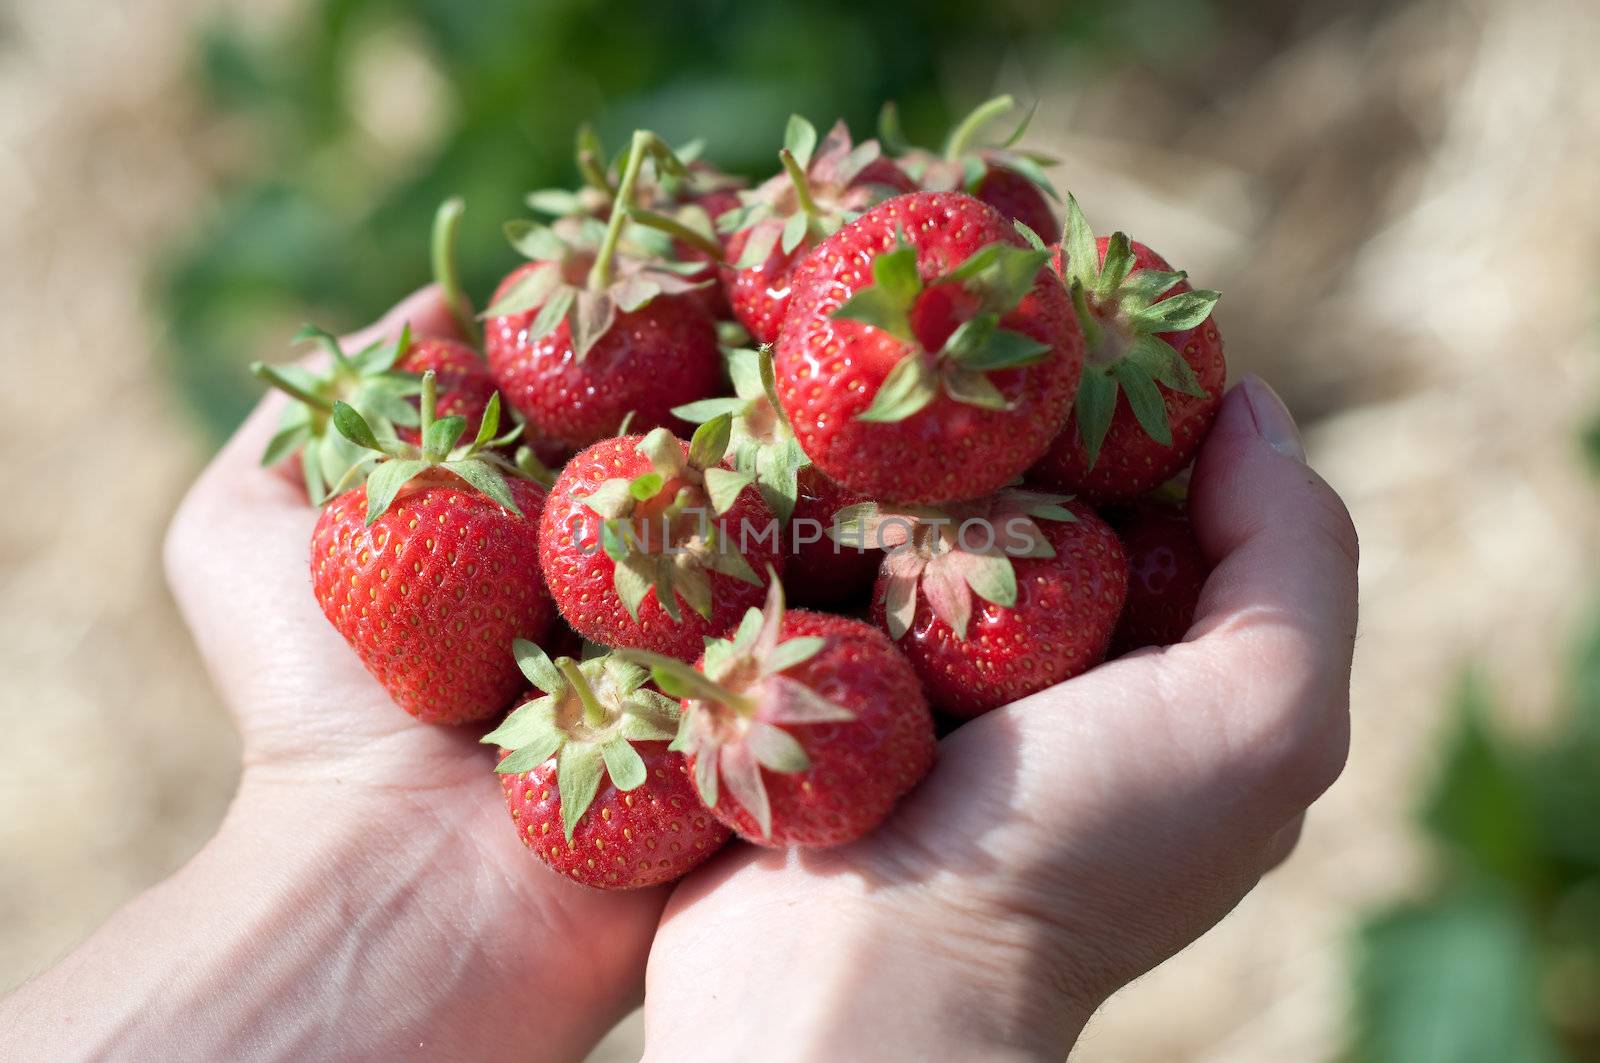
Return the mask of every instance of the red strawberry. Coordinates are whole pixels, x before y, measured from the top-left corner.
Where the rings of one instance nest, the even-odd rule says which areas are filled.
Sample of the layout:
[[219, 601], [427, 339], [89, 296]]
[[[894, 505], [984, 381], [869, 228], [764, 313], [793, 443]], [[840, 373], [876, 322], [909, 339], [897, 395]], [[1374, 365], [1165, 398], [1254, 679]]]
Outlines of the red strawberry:
[[544, 695], [522, 705], [482, 741], [502, 746], [505, 751], [497, 767], [510, 815], [524, 844], [556, 872], [595, 889], [625, 889], [651, 886], [679, 878], [723, 846], [731, 833], [700, 804], [681, 754], [667, 749], [679, 721], [675, 701], [645, 687], [647, 670], [610, 655], [577, 662], [565, 656], [553, 661], [536, 645], [519, 639], [514, 648], [522, 672]]
[[1211, 316], [1219, 293], [1193, 290], [1158, 254], [1120, 233], [1096, 241], [1074, 199], [1069, 198], [1066, 245], [1056, 252], [1057, 268], [1072, 291], [1088, 345], [1087, 362], [1071, 419], [1045, 456], [1029, 474], [1033, 482], [1095, 501], [1123, 500], [1150, 492], [1190, 463], [1211, 427], [1223, 392], [1226, 370], [1221, 337]]
[[782, 563], [780, 528], [748, 477], [719, 464], [728, 441], [729, 418], [725, 416], [703, 426], [688, 445], [665, 430], [603, 441], [579, 453], [562, 469], [544, 509], [540, 532], [540, 554], [549, 586], [563, 617], [581, 636], [603, 645], [638, 647], [689, 660], [700, 652], [704, 637], [725, 630], [764, 593], [765, 582], [757, 573]]
[[912, 662], [933, 704], [961, 718], [976, 716], [1073, 677], [1103, 660], [1127, 593], [1128, 563], [1114, 532], [1086, 506], [1052, 496], [1009, 490], [990, 498], [940, 512], [889, 510], [866, 506], [844, 520], [846, 541], [862, 536], [889, 549], [874, 591], [872, 615]]
[[869, 497], [909, 503], [933, 503], [980, 496], [1011, 482], [1042, 455], [1066, 417], [1081, 369], [1084, 345], [1065, 292], [1044, 266], [1046, 252], [1028, 250], [1020, 235], [991, 208], [961, 193], [919, 193], [884, 202], [847, 225], [819, 246], [794, 275], [794, 300], [775, 351], [777, 395], [802, 447], [824, 475]]
[[[485, 407], [496, 392], [495, 384], [482, 357], [471, 347], [460, 341], [431, 337], [414, 340], [395, 364], [396, 371], [421, 375], [431, 370], [435, 373], [438, 392], [435, 415], [440, 418], [459, 415], [466, 419], [466, 434], [475, 435], [480, 427]], [[396, 425], [396, 435], [404, 442], [420, 444], [420, 428]]]
[[536, 483], [501, 476], [504, 461], [486, 450], [499, 419], [498, 398], [491, 399], [476, 440], [456, 446], [466, 422], [460, 416], [433, 420], [434, 380], [430, 373], [423, 382], [423, 448], [377, 440], [367, 422], [350, 406], [338, 403], [333, 414], [337, 428], [355, 443], [385, 453], [362, 487], [333, 499], [320, 515], [311, 540], [312, 586], [325, 614], [399, 706], [427, 723], [462, 723], [502, 712], [522, 683], [505, 649], [514, 637], [543, 638], [555, 614], [537, 563], [537, 523], [546, 492]]
[[1147, 646], [1164, 646], [1182, 642], [1193, 621], [1199, 597], [1211, 569], [1198, 545], [1183, 504], [1150, 497], [1108, 514], [1123, 543], [1130, 564], [1128, 600], [1112, 641], [1111, 655], [1116, 656]]
[[862, 622], [828, 614], [784, 611], [781, 585], [773, 579], [764, 613], [751, 609], [732, 640], [711, 640], [697, 668], [654, 655], [622, 650], [620, 655], [652, 665], [661, 688], [682, 698], [683, 718], [673, 748], [683, 750], [702, 800], [720, 820], [748, 840], [764, 845], [824, 847], [850, 843], [875, 829], [931, 768], [936, 744], [931, 716], [911, 667], [879, 631]]
[[[570, 451], [614, 434], [630, 412], [636, 428], [679, 427], [670, 414], [671, 407], [714, 393], [721, 385], [721, 365], [714, 322], [677, 265], [654, 259], [642, 260], [617, 254], [628, 210], [616, 208], [602, 234], [598, 222], [570, 217], [547, 227], [524, 221], [508, 228], [518, 248], [536, 260], [517, 268], [501, 285], [487, 313], [485, 349], [492, 374], [509, 402], [525, 417], [533, 437]], [[630, 205], [645, 153], [653, 153], [658, 166], [680, 166], [653, 135], [638, 133], [617, 196], [618, 205]], [[589, 248], [591, 234], [598, 240], [598, 248]]]
[[1051, 236], [1059, 230], [1050, 201], [1059, 197], [1041, 168], [1058, 161], [1041, 153], [1014, 151], [1012, 147], [1023, 135], [1033, 115], [1030, 109], [1010, 134], [999, 142], [983, 143], [979, 135], [992, 122], [1016, 107], [1015, 101], [1007, 94], [982, 103], [953, 129], [940, 155], [910, 146], [900, 130], [896, 111], [892, 103], [886, 104], [880, 117], [880, 138], [902, 166], [927, 191], [964, 191], [991, 205], [1006, 219], [1024, 224], [1041, 236]]
[[743, 208], [720, 216], [719, 225], [728, 234], [722, 278], [734, 315], [759, 345], [775, 342], [790, 301], [790, 273], [810, 248], [837, 229], [847, 217], [886, 197], [915, 190], [916, 184], [889, 160], [882, 158], [876, 140], [853, 146], [849, 132], [841, 120], [819, 144], [812, 124], [798, 116], [791, 116], [780, 157], [785, 169], [753, 191], [741, 194]]
[[865, 596], [875, 578], [881, 555], [875, 550], [839, 549], [827, 535], [837, 511], [867, 499], [831, 481], [815, 469], [802, 451], [772, 391], [773, 371], [771, 350], [730, 349], [725, 351], [736, 397], [705, 399], [673, 411], [688, 420], [704, 422], [723, 415], [731, 416], [731, 446], [735, 469], [750, 476], [778, 520], [786, 524], [784, 540], [791, 593], [805, 604], [840, 605]]

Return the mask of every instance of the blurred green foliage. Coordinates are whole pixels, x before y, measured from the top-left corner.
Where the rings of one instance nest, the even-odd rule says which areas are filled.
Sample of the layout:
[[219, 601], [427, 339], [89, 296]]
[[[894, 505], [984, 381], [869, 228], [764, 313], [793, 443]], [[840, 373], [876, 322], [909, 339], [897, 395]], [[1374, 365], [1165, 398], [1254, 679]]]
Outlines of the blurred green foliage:
[[180, 385], [213, 434], [231, 429], [257, 394], [241, 367], [274, 330], [286, 337], [301, 318], [342, 330], [368, 320], [427, 277], [425, 242], [430, 212], [444, 196], [459, 192], [469, 204], [460, 244], [466, 283], [481, 299], [513, 261], [498, 233], [501, 220], [519, 213], [523, 191], [573, 181], [571, 142], [579, 121], [594, 120], [608, 144], [620, 145], [634, 126], [652, 127], [674, 143], [704, 135], [713, 161], [757, 177], [771, 171], [786, 116], [798, 111], [823, 124], [840, 115], [864, 135], [884, 98], [899, 101], [908, 131], [921, 141], [936, 142], [950, 116], [989, 94], [998, 78], [1054, 83], [1063, 68], [1092, 73], [1094, 65], [1190, 47], [1211, 22], [1207, 0], [1085, 0], [1067, 5], [1008, 0], [979, 5], [940, 0], [780, 5], [704, 0], [678, 3], [496, 0], [308, 0], [284, 17], [253, 16], [248, 23], [218, 17], [200, 35], [198, 73], [222, 148], [223, 199], [165, 261], [159, 294]]
[[1443, 770], [1422, 814], [1423, 823], [1442, 850], [1442, 874], [1429, 896], [1376, 915], [1362, 931], [1356, 984], [1357, 1028], [1352, 1060], [1367, 1063], [1549, 1063], [1600, 1059], [1600, 625], [1597, 620], [1575, 655], [1562, 724], [1556, 732], [1532, 744], [1515, 743], [1491, 726], [1491, 695], [1479, 678], [1468, 674], [1455, 696], [1456, 728]]

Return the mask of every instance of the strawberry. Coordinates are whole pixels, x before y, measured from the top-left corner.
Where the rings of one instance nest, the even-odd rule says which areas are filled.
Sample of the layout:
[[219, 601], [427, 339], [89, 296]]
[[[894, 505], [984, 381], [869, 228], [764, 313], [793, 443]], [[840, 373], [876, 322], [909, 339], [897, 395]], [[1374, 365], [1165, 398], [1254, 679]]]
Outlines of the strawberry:
[[1127, 552], [1130, 574], [1127, 602], [1112, 641], [1111, 655], [1115, 656], [1148, 646], [1164, 646], [1182, 642], [1193, 621], [1202, 589], [1211, 569], [1197, 543], [1183, 504], [1151, 496], [1107, 513]]
[[[394, 366], [396, 371], [421, 375], [429, 371], [435, 372], [437, 392], [435, 416], [441, 418], [458, 415], [466, 420], [465, 434], [475, 435], [481, 425], [484, 412], [490, 400], [496, 393], [496, 386], [482, 357], [471, 347], [461, 341], [431, 337], [417, 339], [409, 345]], [[420, 428], [415, 426], [396, 426], [395, 434], [401, 440], [415, 445], [421, 442]]]
[[774, 395], [771, 348], [764, 347], [759, 351], [732, 348], [725, 351], [736, 397], [706, 399], [673, 410], [678, 416], [700, 423], [725, 414], [731, 417], [731, 447], [735, 469], [749, 475], [778, 520], [785, 523], [784, 538], [791, 595], [805, 604], [837, 606], [865, 596], [875, 577], [881, 556], [877, 551], [839, 548], [827, 534], [838, 510], [867, 500], [818, 473], [800, 447]]
[[765, 584], [756, 572], [782, 563], [779, 526], [747, 476], [720, 464], [728, 442], [731, 419], [725, 415], [702, 426], [686, 444], [664, 429], [595, 443], [567, 463], [553, 487], [541, 521], [539, 548], [546, 579], [562, 616], [582, 637], [603, 645], [640, 647], [688, 660], [699, 654], [705, 636], [724, 631], [763, 594]]
[[785, 611], [781, 584], [773, 578], [764, 611], [750, 610], [731, 639], [710, 640], [696, 668], [660, 655], [624, 650], [621, 655], [652, 667], [660, 689], [682, 699], [682, 719], [672, 748], [684, 751], [701, 799], [716, 817], [746, 839], [761, 845], [823, 847], [850, 843], [875, 829], [931, 768], [936, 746], [932, 718], [912, 668], [881, 632], [862, 622], [828, 614]]
[[581, 661], [562, 656], [553, 661], [535, 644], [518, 639], [513, 652], [524, 675], [543, 695], [520, 706], [481, 741], [504, 747], [497, 769], [510, 815], [523, 843], [555, 871], [583, 885], [604, 889], [630, 889], [660, 884], [681, 877], [725, 844], [731, 832], [703, 809], [680, 754], [667, 748], [678, 726], [678, 703], [645, 686], [647, 670], [610, 655]]
[[350, 442], [336, 430], [331, 416], [336, 402], [348, 403], [387, 438], [417, 428], [418, 412], [408, 400], [420, 391], [420, 379], [397, 367], [402, 355], [414, 347], [407, 327], [396, 340], [375, 342], [354, 355], [346, 355], [337, 339], [321, 329], [307, 325], [297, 334], [296, 340], [314, 340], [329, 355], [326, 367], [314, 370], [301, 365], [272, 366], [256, 361], [250, 370], [268, 384], [288, 394], [294, 401], [286, 408], [279, 430], [270, 441], [261, 459], [264, 466], [291, 461], [312, 505], [321, 505], [330, 495], [332, 487], [354, 476], [359, 467], [370, 462], [370, 453]]
[[1041, 235], [1059, 231], [1050, 201], [1060, 199], [1042, 168], [1058, 161], [1041, 153], [1012, 150], [1028, 128], [1033, 113], [1031, 108], [1008, 136], [998, 142], [984, 143], [979, 136], [988, 125], [1017, 106], [1007, 94], [987, 101], [972, 111], [951, 132], [941, 153], [937, 154], [909, 145], [901, 132], [894, 104], [886, 103], [880, 116], [880, 140], [895, 154], [897, 162], [927, 191], [961, 190], [994, 207], [1004, 218], [1021, 224]]
[[1215, 418], [1227, 376], [1222, 341], [1211, 314], [1219, 296], [1214, 290], [1195, 290], [1157, 254], [1121, 233], [1096, 240], [1075, 200], [1070, 197], [1064, 246], [1056, 251], [1056, 267], [1071, 292], [1087, 341], [1088, 355], [1073, 414], [1047, 454], [1029, 474], [1032, 482], [1100, 502], [1134, 498], [1166, 482], [1192, 460]]
[[667, 168], [681, 165], [652, 134], [637, 132], [607, 225], [591, 219], [566, 218], [549, 227], [525, 221], [507, 226], [515, 246], [534, 260], [517, 268], [502, 283], [487, 313], [485, 347], [491, 372], [508, 400], [526, 420], [532, 437], [568, 452], [612, 435], [631, 413], [635, 427], [680, 426], [670, 415], [670, 407], [715, 393], [722, 381], [714, 322], [684, 274], [704, 267], [619, 255], [618, 251], [640, 169], [647, 153]]
[[872, 616], [911, 661], [936, 707], [959, 717], [973, 717], [1073, 677], [1103, 660], [1127, 593], [1128, 563], [1114, 532], [1087, 507], [1058, 497], [1008, 489], [992, 497], [941, 510], [861, 507], [840, 517], [843, 540], [876, 543], [888, 550], [874, 590]]
[[891, 195], [913, 191], [916, 186], [895, 164], [882, 157], [876, 140], [853, 145], [847, 126], [839, 121], [819, 144], [815, 128], [803, 118], [791, 115], [780, 155], [784, 170], [751, 192], [741, 193], [742, 206], [717, 217], [718, 227], [728, 235], [722, 278], [734, 315], [758, 345], [775, 342], [790, 301], [790, 274], [809, 249], [833, 232], [850, 216]]
[[338, 430], [354, 444], [383, 454], [360, 488], [335, 497], [320, 514], [310, 543], [313, 589], [324, 613], [400, 707], [426, 722], [451, 724], [480, 719], [503, 711], [520, 686], [519, 673], [505, 651], [513, 637], [544, 638], [555, 612], [539, 571], [536, 526], [546, 492], [537, 483], [501, 475], [511, 467], [489, 449], [499, 420], [499, 397], [491, 397], [475, 439], [457, 446], [466, 424], [460, 415], [434, 420], [435, 377], [429, 372], [422, 382], [422, 447], [377, 439], [370, 424], [352, 406], [336, 402], [331, 416]]
[[1081, 368], [1084, 346], [1065, 291], [1044, 266], [1047, 253], [1028, 249], [1019, 234], [991, 208], [962, 193], [915, 193], [877, 205], [819, 245], [793, 277], [794, 297], [775, 352], [776, 391], [803, 450], [825, 476], [868, 497], [908, 503], [933, 503], [985, 495], [1012, 481], [1044, 453], [1067, 415]]

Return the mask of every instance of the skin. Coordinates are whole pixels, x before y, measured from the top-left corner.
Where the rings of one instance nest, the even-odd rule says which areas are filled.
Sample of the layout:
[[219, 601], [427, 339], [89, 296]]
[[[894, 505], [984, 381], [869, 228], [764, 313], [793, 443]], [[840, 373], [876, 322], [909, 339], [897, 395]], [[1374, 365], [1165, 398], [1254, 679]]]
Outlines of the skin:
[[[1093, 1010], [1111, 993], [1204, 933], [1293, 848], [1303, 810], [1340, 772], [1348, 743], [1349, 668], [1356, 621], [1355, 535], [1341, 502], [1305, 464], [1292, 421], [1266, 386], [1249, 378], [1228, 396], [1193, 477], [1192, 514], [1201, 546], [1216, 565], [1185, 643], [1124, 658], [968, 724], [942, 741], [936, 770], [879, 832], [849, 848], [824, 852], [761, 852], [735, 845], [676, 888], [620, 894], [584, 891], [537, 866], [507, 827], [490, 751], [471, 730], [423, 727], [395, 709], [318, 612], [307, 585], [305, 547], [314, 518], [286, 479], [255, 464], [279, 412], [269, 398], [204, 473], [176, 516], [166, 549], [170, 583], [245, 740], [241, 789], [216, 837], [181, 872], [128, 905], [79, 949], [0, 1003], [0, 1027], [27, 1057], [393, 1058], [421, 1047], [429, 1058], [579, 1058], [638, 997], [648, 958], [647, 1059], [744, 1060], [758, 1037], [763, 1059], [1062, 1059]], [[376, 329], [450, 334], [448, 317], [432, 291], [400, 304]]]

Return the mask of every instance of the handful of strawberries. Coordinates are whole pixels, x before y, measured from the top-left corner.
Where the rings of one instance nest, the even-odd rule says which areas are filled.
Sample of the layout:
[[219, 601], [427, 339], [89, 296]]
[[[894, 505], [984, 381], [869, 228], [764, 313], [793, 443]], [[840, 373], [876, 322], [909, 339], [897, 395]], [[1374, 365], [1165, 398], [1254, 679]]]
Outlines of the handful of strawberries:
[[1060, 242], [1044, 157], [1013, 148], [1027, 122], [994, 144], [983, 133], [1013, 105], [1002, 97], [975, 110], [939, 154], [904, 145], [886, 108], [884, 145], [790, 119], [775, 175], [753, 190], [643, 130], [609, 163], [592, 133], [579, 135], [580, 191], [541, 190], [527, 200], [544, 219], [508, 222], [507, 238], [529, 260], [506, 277], [479, 322], [455, 279], [452, 244], [459, 202], [442, 207], [434, 237], [434, 267], [467, 341], [409, 336], [352, 354], [319, 331], [326, 367], [254, 367], [295, 399], [264, 460], [294, 463], [321, 515], [311, 542], [312, 586], [325, 614], [403, 710], [430, 724], [504, 719], [489, 733], [512, 822], [527, 847], [560, 873], [594, 888], [637, 888], [681, 877], [735, 835], [764, 846], [835, 846], [870, 833], [934, 765], [937, 717], [970, 719], [1078, 675], [1107, 656], [1183, 638], [1207, 571], [1172, 482], [1192, 460], [1213, 421], [1226, 374], [1212, 291], [1195, 290], [1155, 252], [1120, 233], [1097, 239], [1071, 196]]

